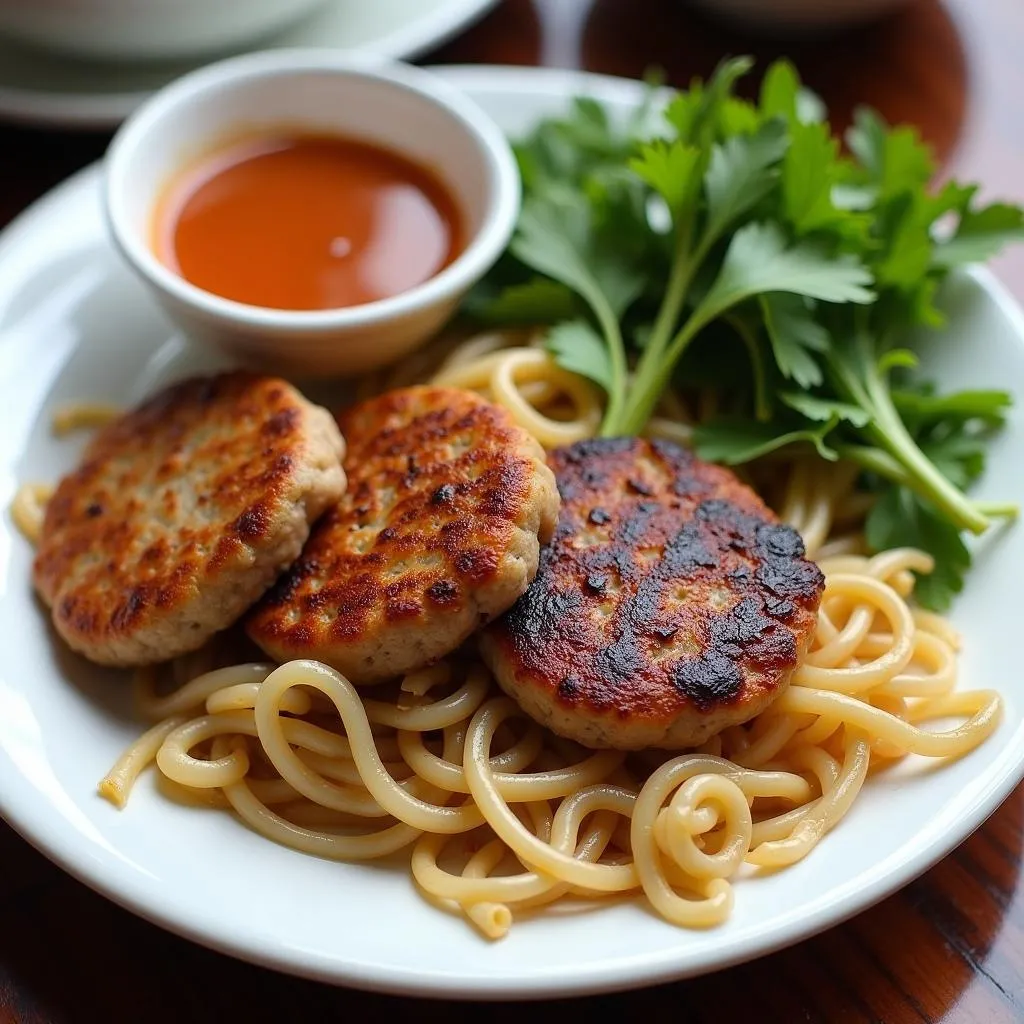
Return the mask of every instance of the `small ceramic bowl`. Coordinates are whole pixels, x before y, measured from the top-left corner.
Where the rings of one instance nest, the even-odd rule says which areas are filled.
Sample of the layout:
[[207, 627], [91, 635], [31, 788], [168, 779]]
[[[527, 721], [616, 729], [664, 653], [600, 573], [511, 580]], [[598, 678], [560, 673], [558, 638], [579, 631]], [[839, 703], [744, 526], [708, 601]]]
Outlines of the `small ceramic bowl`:
[[[454, 312], [467, 290], [492, 266], [510, 241], [520, 207], [520, 178], [510, 145], [496, 125], [471, 101], [442, 80], [419, 68], [336, 51], [284, 51], [235, 57], [190, 74], [161, 91], [128, 119], [114, 138], [106, 158], [104, 206], [111, 233], [124, 258], [155, 295], [172, 320], [197, 342], [216, 345], [251, 365], [304, 376], [349, 376], [392, 363], [434, 334]], [[433, 278], [399, 295], [361, 305], [321, 311], [280, 310], [234, 302], [194, 286], [163, 264], [151, 248], [154, 211], [169, 182], [194, 159], [241, 132], [254, 133], [262, 129], [346, 136], [388, 149], [433, 172], [461, 210], [467, 242], [462, 252]]]
[[93, 59], [132, 61], [200, 56], [248, 44], [281, 30], [324, 4], [324, 0], [143, 0], [21, 0], [0, 0], [0, 34], [43, 48]]

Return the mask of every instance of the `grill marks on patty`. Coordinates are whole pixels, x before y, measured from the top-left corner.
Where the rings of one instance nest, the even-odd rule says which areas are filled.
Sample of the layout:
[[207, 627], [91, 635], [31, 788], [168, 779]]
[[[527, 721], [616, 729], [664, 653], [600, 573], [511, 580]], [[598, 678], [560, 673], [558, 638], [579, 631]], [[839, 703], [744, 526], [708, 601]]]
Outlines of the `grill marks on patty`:
[[376, 682], [416, 668], [453, 651], [480, 625], [508, 608], [523, 592], [536, 571], [540, 545], [553, 531], [559, 501], [553, 475], [537, 442], [517, 426], [506, 411], [465, 390], [417, 386], [391, 392], [349, 410], [340, 421], [348, 442], [349, 491], [316, 528], [299, 562], [249, 617], [248, 634], [274, 658], [314, 657], [333, 665], [356, 682]]
[[536, 579], [508, 614], [486, 631], [481, 646], [500, 682], [529, 712], [556, 731], [591, 745], [627, 748], [696, 746], [725, 726], [748, 720], [780, 693], [810, 640], [824, 581], [818, 568], [804, 558], [803, 542], [728, 470], [701, 462], [685, 450], [666, 442], [629, 438], [586, 441], [553, 452], [551, 457], [563, 502], [553, 542], [544, 550]]
[[55, 628], [71, 647], [98, 663], [127, 666], [159, 662], [199, 648], [210, 636], [232, 624], [298, 555], [312, 522], [344, 492], [345, 480], [340, 461], [345, 447], [333, 418], [282, 380], [238, 372], [187, 380], [168, 387], [98, 433], [86, 451], [82, 464], [62, 480], [48, 505], [34, 567], [35, 588], [51, 607]]
[[192, 650], [232, 622], [290, 565], [246, 620], [249, 635], [275, 659], [318, 658], [361, 682], [378, 682], [424, 666], [458, 648], [483, 624], [480, 647], [502, 687], [552, 730], [592, 746], [686, 748], [758, 714], [782, 691], [811, 640], [823, 586], [820, 570], [804, 558], [803, 543], [733, 474], [669, 443], [634, 438], [590, 440], [554, 451], [547, 465], [541, 448], [504, 410], [467, 391], [426, 386], [397, 390], [363, 403], [342, 415], [348, 453], [333, 421], [282, 381], [239, 373], [187, 381], [166, 390], [97, 435], [81, 467], [62, 481], [47, 510], [34, 577], [64, 639], [91, 659], [110, 664], [146, 664]]

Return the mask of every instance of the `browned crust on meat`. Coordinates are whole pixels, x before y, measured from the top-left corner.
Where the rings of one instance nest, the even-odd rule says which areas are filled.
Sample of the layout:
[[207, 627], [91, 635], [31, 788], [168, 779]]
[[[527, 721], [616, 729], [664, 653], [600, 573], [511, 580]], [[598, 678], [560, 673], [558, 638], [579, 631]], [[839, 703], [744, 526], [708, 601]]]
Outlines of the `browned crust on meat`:
[[557, 490], [540, 446], [502, 409], [465, 390], [422, 386], [393, 391], [348, 410], [339, 420], [347, 440], [349, 491], [314, 530], [300, 560], [249, 616], [249, 636], [274, 658], [313, 657], [331, 664], [357, 683], [377, 682], [428, 663], [456, 649], [478, 626], [511, 606], [535, 574], [541, 540], [551, 536], [558, 508]]
[[55, 628], [74, 649], [99, 663], [121, 665], [145, 664], [197, 649], [211, 635], [235, 621], [299, 553], [310, 523], [345, 489], [340, 460], [344, 445], [331, 418], [282, 380], [237, 372], [187, 380], [169, 387], [99, 432], [86, 451], [81, 466], [62, 480], [47, 508], [34, 567], [34, 586], [51, 607]]
[[704, 463], [672, 443], [629, 438], [588, 441], [555, 451], [550, 456], [563, 500], [553, 543], [543, 552], [537, 577], [511, 611], [484, 631], [481, 649], [500, 682], [530, 713], [555, 730], [594, 747], [696, 746], [727, 725], [743, 722], [761, 711], [783, 690], [810, 640], [823, 587], [822, 573], [804, 557], [803, 541], [727, 469]]

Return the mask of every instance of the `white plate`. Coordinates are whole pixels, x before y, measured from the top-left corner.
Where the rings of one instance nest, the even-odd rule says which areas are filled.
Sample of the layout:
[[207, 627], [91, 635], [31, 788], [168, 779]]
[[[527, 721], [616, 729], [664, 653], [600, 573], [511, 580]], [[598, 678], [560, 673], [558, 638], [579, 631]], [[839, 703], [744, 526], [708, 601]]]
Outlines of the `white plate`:
[[[78, 61], [42, 52], [0, 37], [0, 118], [53, 126], [102, 129], [114, 127], [155, 90], [202, 62], [188, 61], [125, 65]], [[497, 0], [331, 0], [327, 7], [293, 27], [262, 43], [259, 48], [304, 47], [358, 49], [394, 58], [410, 59], [439, 45], [491, 8]]]
[[[994, 736], [973, 754], [938, 770], [921, 758], [869, 783], [849, 816], [803, 863], [769, 877], [745, 879], [737, 885], [735, 913], [726, 925], [705, 933], [679, 930], [658, 919], [638, 901], [569, 913], [553, 912], [518, 922], [500, 944], [486, 943], [464, 922], [432, 909], [418, 896], [404, 867], [335, 864], [276, 847], [224, 813], [188, 810], [166, 803], [145, 780], [123, 813], [98, 798], [94, 785], [136, 732], [123, 679], [85, 665], [55, 644], [29, 588], [31, 551], [4, 514], [0, 535], [0, 806], [5, 817], [36, 846], [71, 873], [124, 906], [180, 934], [243, 958], [319, 979], [394, 992], [518, 998], [600, 991], [692, 975], [766, 953], [834, 924], [902, 886], [963, 840], [1009, 793], [1024, 771], [1024, 677], [1019, 670], [1019, 573], [1024, 561], [1024, 528], [1009, 530], [982, 550], [954, 616], [966, 636], [962, 684], [971, 687], [999, 686], [1006, 699], [1006, 718]], [[90, 168], [26, 212], [0, 241], [0, 503], [6, 508], [18, 480], [52, 480], [74, 463], [78, 444], [51, 438], [47, 424], [54, 405], [74, 398], [130, 402], [170, 378], [212, 363], [187, 349], [115, 257], [100, 222], [98, 170]], [[945, 293], [950, 327], [930, 340], [927, 369], [950, 386], [1008, 386], [1024, 399], [1024, 319], [989, 274], [958, 276]], [[624, 110], [640, 93], [633, 83], [554, 72], [482, 68], [445, 71], [514, 133], [582, 89]], [[1024, 424], [1018, 412], [993, 450], [982, 496], [1024, 501]]]

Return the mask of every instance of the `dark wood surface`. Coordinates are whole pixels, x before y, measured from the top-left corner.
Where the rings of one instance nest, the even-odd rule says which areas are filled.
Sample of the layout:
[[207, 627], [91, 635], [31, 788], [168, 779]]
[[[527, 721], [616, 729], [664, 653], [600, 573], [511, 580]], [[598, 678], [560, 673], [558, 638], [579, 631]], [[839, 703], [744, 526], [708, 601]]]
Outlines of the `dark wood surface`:
[[[984, 182], [986, 193], [1024, 200], [1024, 5], [1017, 0], [919, 0], [880, 22], [826, 39], [769, 42], [715, 25], [679, 0], [507, 0], [476, 26], [425, 60], [575, 66], [632, 77], [659, 65], [674, 84], [707, 72], [724, 53], [788, 54], [828, 101], [833, 118], [843, 123], [857, 103], [872, 103], [893, 120], [913, 121], [943, 156], [946, 173]], [[1024, 888], [1019, 879], [1024, 833], [1024, 786], [958, 850], [904, 890], [849, 922], [779, 954], [696, 980], [618, 995], [579, 1000], [549, 1009], [585, 1020], [602, 1011], [631, 1020], [833, 1022], [1024, 1021]], [[274, 974], [203, 950], [140, 921], [71, 880], [0, 823], [0, 1022], [311, 1021], [360, 1018], [519, 1021], [526, 1008], [511, 1003], [492, 1007], [424, 1002], [339, 990]], [[0, 226], [61, 179], [101, 155], [108, 138], [0, 126]], [[998, 260], [996, 270], [1014, 293], [1024, 299], [1024, 252]], [[299, 917], [315, 908], [295, 907]]]

